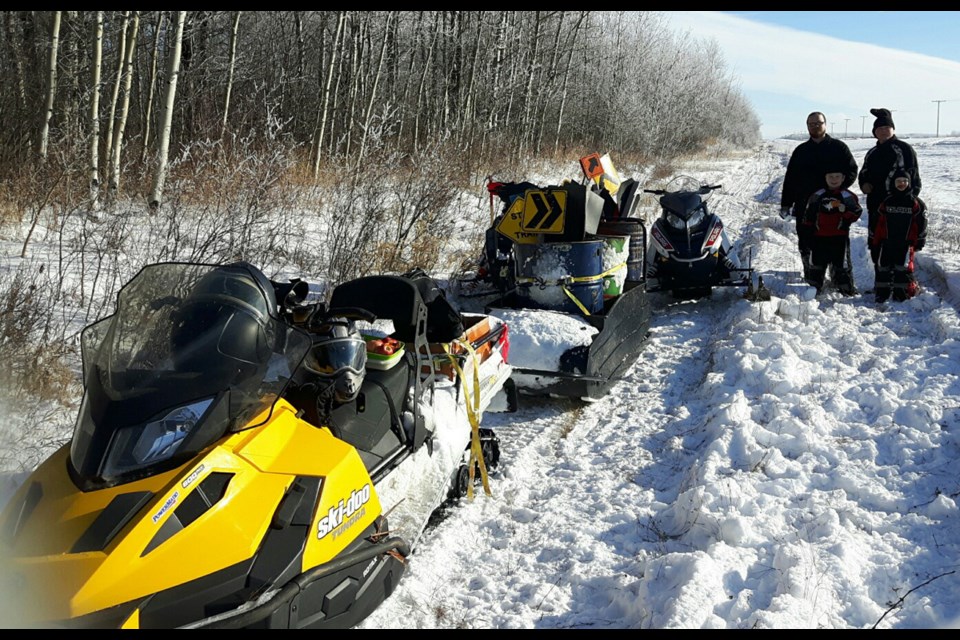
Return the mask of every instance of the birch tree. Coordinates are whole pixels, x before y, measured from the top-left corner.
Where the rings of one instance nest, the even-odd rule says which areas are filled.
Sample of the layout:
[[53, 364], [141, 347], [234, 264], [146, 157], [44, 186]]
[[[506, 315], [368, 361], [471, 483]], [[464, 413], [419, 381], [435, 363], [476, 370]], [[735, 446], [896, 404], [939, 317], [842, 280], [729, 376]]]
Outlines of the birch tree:
[[103, 33], [103, 11], [97, 11], [94, 24], [93, 52], [91, 65], [90, 134], [89, 196], [91, 204], [91, 208], [95, 210], [98, 206], [100, 180], [99, 179], [99, 141], [100, 127], [99, 108], [101, 73]]
[[123, 86], [122, 90], [123, 96], [112, 146], [111, 155], [111, 163], [109, 189], [111, 202], [115, 200], [119, 193], [121, 166], [121, 154], [128, 115], [133, 71], [133, 61], [136, 50], [136, 44], [139, 26], [139, 11], [133, 11], [132, 22], [130, 26], [126, 46], [126, 55], [123, 70]]
[[155, 212], [159, 210], [167, 171], [169, 147], [172, 127], [172, 120], [176, 94], [177, 81], [180, 69], [180, 60], [186, 11], [178, 11], [176, 17], [175, 31], [172, 44], [166, 90], [163, 105], [163, 110], [161, 119], [160, 144], [157, 167], [149, 204], [151, 211]]
[[220, 135], [221, 139], [224, 137], [227, 125], [229, 112], [236, 58], [238, 30], [241, 13], [241, 11], [236, 11], [234, 17], [231, 33], [229, 66], [224, 105], [222, 122]]
[[147, 84], [148, 88], [143, 120], [143, 143], [141, 162], [145, 163], [151, 142], [151, 127], [153, 116], [153, 103], [157, 78], [157, 72], [159, 53], [160, 35], [162, 30], [164, 15], [164, 11], [157, 11], [157, 15], [153, 35], [154, 37], [150, 65], [150, 71]]
[[130, 12], [126, 10], [123, 14], [118, 40], [117, 63], [115, 79], [109, 105], [109, 113], [105, 138], [105, 155], [107, 159], [108, 185], [111, 179], [109, 175], [110, 167], [109, 163], [112, 153], [114, 141], [117, 105], [119, 98], [125, 60], [126, 56], [127, 32], [130, 19]]
[[43, 123], [40, 136], [39, 155], [42, 160], [47, 159], [49, 133], [53, 110], [57, 81], [57, 62], [61, 17], [62, 11], [54, 11], [53, 15], [48, 73], [48, 87], [43, 119]]
[[331, 88], [338, 58], [339, 44], [346, 18], [346, 11], [339, 11], [336, 32], [331, 50], [327, 75], [322, 102], [322, 112], [317, 133], [315, 138], [313, 175], [315, 180], [318, 178], [322, 145], [329, 116], [329, 108]]
[[372, 121], [372, 113], [382, 72], [387, 44], [389, 40], [388, 34], [390, 29], [393, 12], [387, 13], [387, 20], [384, 29], [384, 36], [382, 40], [380, 53], [368, 103], [365, 112], [363, 124], [363, 131], [357, 161], [358, 168], [362, 164], [367, 140]]

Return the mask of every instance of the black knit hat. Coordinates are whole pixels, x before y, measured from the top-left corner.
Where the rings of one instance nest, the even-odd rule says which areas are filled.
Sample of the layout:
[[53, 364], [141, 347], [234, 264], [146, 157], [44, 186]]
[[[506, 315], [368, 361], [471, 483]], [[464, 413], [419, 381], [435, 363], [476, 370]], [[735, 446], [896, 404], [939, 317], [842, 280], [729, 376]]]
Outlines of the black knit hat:
[[905, 168], [897, 168], [893, 173], [891, 177], [891, 184], [895, 184], [896, 180], [899, 178], [903, 178], [907, 179], [908, 183], [913, 183], [908, 172], [907, 172]]
[[887, 109], [883, 108], [873, 108], [869, 110], [876, 118], [873, 125], [872, 132], [875, 132], [877, 128], [885, 126], [895, 127], [892, 117], [892, 113]]
[[824, 166], [825, 169], [824, 174], [833, 173], [837, 173], [846, 174], [849, 169], [849, 165], [844, 164], [842, 161], [836, 160], [827, 162]]

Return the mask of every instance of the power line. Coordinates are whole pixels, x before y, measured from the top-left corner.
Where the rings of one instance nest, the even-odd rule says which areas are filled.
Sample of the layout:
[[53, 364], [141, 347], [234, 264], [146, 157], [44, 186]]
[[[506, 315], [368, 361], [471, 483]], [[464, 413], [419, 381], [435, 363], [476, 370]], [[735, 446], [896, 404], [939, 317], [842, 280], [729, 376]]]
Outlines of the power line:
[[939, 137], [939, 130], [940, 108], [940, 103], [949, 101], [947, 100], [932, 100], [931, 102], [937, 103], [937, 117], [936, 132], [935, 137]]

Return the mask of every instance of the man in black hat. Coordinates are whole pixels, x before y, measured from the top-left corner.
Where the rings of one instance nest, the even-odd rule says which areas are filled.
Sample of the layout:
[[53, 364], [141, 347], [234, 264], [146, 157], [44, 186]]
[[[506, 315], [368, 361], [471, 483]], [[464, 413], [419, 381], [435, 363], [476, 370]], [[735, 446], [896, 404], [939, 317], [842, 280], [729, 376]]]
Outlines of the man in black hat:
[[889, 195], [895, 191], [894, 176], [898, 169], [904, 170], [909, 178], [911, 194], [915, 197], [920, 194], [921, 184], [917, 155], [911, 145], [896, 137], [894, 124], [891, 111], [884, 108], [874, 108], [869, 111], [876, 117], [872, 131], [877, 141], [876, 145], [867, 151], [858, 178], [860, 190], [868, 197], [866, 201], [868, 216], [868, 241], [876, 275], [877, 263], [880, 249], [878, 244], [873, 242], [878, 218], [878, 211], [881, 204]]
[[807, 117], [806, 124], [810, 138], [795, 148], [788, 163], [782, 188], [780, 217], [786, 219], [791, 215], [795, 217], [799, 249], [804, 271], [804, 278], [808, 280], [813, 277], [811, 259], [815, 229], [804, 221], [804, 213], [810, 196], [824, 185], [824, 177], [828, 169], [842, 168], [844, 177], [839, 189], [848, 189], [856, 179], [858, 167], [847, 145], [841, 140], [832, 137], [826, 133], [826, 116], [820, 112], [812, 112]]

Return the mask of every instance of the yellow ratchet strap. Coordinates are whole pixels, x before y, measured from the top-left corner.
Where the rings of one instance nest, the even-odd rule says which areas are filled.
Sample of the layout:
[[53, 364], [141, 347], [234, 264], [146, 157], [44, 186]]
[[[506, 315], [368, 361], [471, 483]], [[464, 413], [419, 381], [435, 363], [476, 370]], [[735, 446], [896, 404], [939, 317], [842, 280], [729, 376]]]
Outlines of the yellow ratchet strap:
[[486, 495], [492, 495], [489, 486], [489, 482], [480, 440], [479, 427], [480, 397], [479, 368], [479, 361], [475, 349], [468, 341], [457, 340], [456, 343], [468, 351], [474, 364], [473, 379], [474, 394], [472, 400], [465, 376], [455, 356], [451, 354], [450, 358], [463, 384], [468, 418], [471, 426], [472, 435], [471, 442], [471, 452], [469, 464], [469, 478], [467, 490], [467, 497], [472, 500], [473, 496], [473, 486], [475, 475], [475, 467], [479, 466], [482, 482]]
[[555, 282], [549, 282], [534, 278], [519, 278], [515, 281], [522, 283], [538, 284], [542, 287], [548, 286], [554, 284], [560, 286], [563, 291], [585, 315], [590, 316], [591, 314], [581, 302], [570, 290], [566, 285], [569, 283], [579, 283], [596, 281], [612, 275], [621, 268], [627, 266], [626, 262], [617, 265], [600, 274], [592, 276], [582, 276], [574, 277], [568, 276]]

